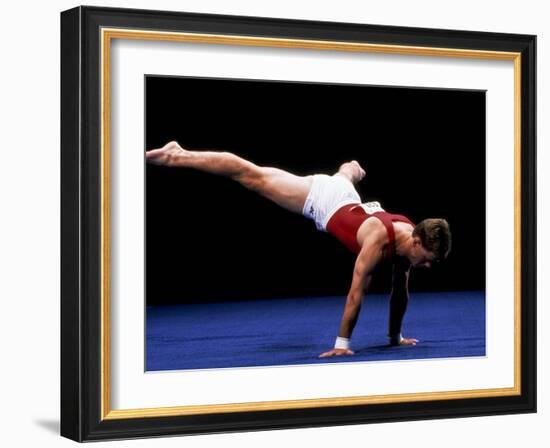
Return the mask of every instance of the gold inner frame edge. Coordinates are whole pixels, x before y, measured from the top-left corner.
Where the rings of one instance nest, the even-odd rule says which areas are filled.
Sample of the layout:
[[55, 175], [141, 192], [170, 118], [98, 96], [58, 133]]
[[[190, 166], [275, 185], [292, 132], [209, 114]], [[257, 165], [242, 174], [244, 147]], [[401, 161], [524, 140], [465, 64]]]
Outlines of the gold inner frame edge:
[[[521, 300], [521, 149], [521, 53], [447, 48], [294, 39], [287, 39], [208, 34], [147, 31], [131, 29], [101, 28], [101, 241], [101, 389], [101, 420], [110, 420], [134, 418], [195, 415], [221, 413], [295, 409], [389, 403], [509, 396], [521, 394]], [[514, 300], [514, 386], [509, 388], [414, 393], [292, 400], [253, 402], [207, 405], [194, 405], [114, 410], [110, 408], [111, 395], [110, 380], [111, 375], [110, 356], [110, 111], [110, 48], [112, 39], [122, 39], [181, 42], [206, 44], [285, 48], [423, 56], [499, 60], [514, 62], [514, 219], [514, 267], [515, 277]]]

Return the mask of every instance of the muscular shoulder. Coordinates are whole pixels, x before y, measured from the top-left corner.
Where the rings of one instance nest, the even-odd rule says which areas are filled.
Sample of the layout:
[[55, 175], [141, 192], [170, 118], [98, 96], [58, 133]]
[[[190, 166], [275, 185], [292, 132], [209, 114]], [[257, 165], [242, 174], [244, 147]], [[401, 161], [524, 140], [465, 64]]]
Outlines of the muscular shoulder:
[[373, 218], [369, 218], [361, 225], [360, 232], [363, 237], [360, 243], [361, 247], [366, 244], [377, 247], [382, 248], [389, 240], [386, 229], [384, 225], [379, 219]]
[[361, 251], [359, 252], [356, 264], [356, 269], [358, 266], [365, 273], [373, 273], [380, 262], [384, 257], [384, 248], [387, 244], [388, 238], [384, 225], [377, 219], [368, 219], [363, 224], [359, 232], [364, 234], [361, 241], [358, 237], [358, 242], [361, 247]]

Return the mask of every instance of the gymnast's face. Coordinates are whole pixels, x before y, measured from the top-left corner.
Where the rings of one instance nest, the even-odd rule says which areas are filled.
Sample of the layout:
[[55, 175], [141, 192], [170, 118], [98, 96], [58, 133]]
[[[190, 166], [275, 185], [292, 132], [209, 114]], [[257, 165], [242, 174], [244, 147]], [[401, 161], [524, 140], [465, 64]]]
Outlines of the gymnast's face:
[[422, 246], [420, 239], [415, 237], [413, 243], [409, 257], [410, 262], [413, 267], [421, 267], [428, 268], [432, 267], [435, 262], [436, 258], [435, 254], [429, 251]]

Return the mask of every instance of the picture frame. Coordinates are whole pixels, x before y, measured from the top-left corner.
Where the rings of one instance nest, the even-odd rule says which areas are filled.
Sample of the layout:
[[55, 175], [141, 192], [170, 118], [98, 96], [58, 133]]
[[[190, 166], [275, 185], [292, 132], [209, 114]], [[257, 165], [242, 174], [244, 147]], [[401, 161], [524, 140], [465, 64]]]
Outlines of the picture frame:
[[[81, 6], [61, 13], [61, 435], [79, 442], [98, 440], [339, 425], [426, 419], [536, 412], [536, 36], [526, 35], [323, 22], [91, 7]], [[290, 52], [298, 60], [311, 50], [319, 55], [395, 55], [414, 58], [406, 63], [421, 65], [437, 57], [451, 61], [503, 61], [510, 65], [513, 81], [508, 84], [513, 112], [512, 127], [497, 131], [513, 138], [510, 163], [513, 175], [505, 180], [512, 186], [513, 197], [508, 198], [513, 215], [507, 214], [512, 237], [506, 242], [511, 254], [512, 287], [507, 291], [510, 296], [511, 330], [508, 347], [513, 362], [506, 364], [514, 381], [510, 386], [480, 387], [467, 390], [409, 391], [389, 394], [379, 393], [339, 396], [322, 395], [299, 399], [241, 400], [212, 401], [201, 404], [180, 403], [164, 406], [113, 408], [112, 397], [121, 385], [121, 380], [114, 381], [111, 368], [116, 351], [126, 348], [112, 345], [115, 311], [110, 292], [119, 279], [112, 270], [111, 250], [117, 243], [117, 234], [111, 233], [112, 219], [120, 203], [112, 200], [114, 141], [120, 136], [111, 123], [116, 111], [111, 79], [114, 70], [120, 70], [121, 62], [114, 60], [113, 44], [120, 41], [184, 43], [189, 46], [251, 49], [260, 56], [269, 48]], [[260, 371], [248, 370], [247, 377], [252, 383]], [[155, 49], [145, 49], [153, 60]], [[116, 173], [124, 173], [117, 161]], [[489, 108], [487, 112], [489, 118], [496, 110]]]

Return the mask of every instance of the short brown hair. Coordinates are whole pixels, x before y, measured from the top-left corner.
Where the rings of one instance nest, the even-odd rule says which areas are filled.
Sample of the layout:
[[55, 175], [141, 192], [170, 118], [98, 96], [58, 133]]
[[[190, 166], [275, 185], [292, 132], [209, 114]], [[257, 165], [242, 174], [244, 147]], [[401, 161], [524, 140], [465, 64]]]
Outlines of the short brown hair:
[[451, 234], [448, 222], [444, 219], [434, 218], [422, 220], [415, 228], [412, 235], [420, 238], [423, 247], [427, 250], [435, 254], [437, 261], [443, 261], [448, 255], [451, 248]]

